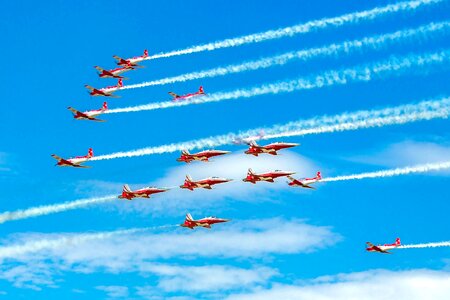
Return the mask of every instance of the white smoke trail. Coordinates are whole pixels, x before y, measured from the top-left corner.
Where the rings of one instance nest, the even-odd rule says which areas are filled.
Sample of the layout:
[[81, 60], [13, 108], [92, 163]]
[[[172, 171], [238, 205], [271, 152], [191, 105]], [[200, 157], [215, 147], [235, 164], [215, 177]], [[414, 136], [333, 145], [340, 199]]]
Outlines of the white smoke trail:
[[111, 195], [109, 196], [86, 199], [77, 200], [58, 204], [38, 206], [27, 209], [0, 213], [0, 224], [10, 221], [23, 219], [45, 215], [51, 214], [74, 209], [85, 207], [95, 204], [107, 202], [117, 199], [117, 195]]
[[411, 104], [377, 110], [361, 111], [332, 116], [325, 116], [291, 122], [283, 125], [277, 125], [270, 127], [263, 127], [237, 133], [233, 133], [212, 137], [190, 141], [140, 149], [136, 150], [115, 153], [93, 157], [91, 160], [100, 160], [122, 158], [174, 152], [176, 151], [209, 148], [229, 144], [233, 144], [243, 139], [254, 136], [258, 136], [263, 131], [264, 135], [258, 139], [270, 139], [282, 137], [298, 136], [354, 130], [387, 126], [440, 118], [447, 118], [450, 114], [450, 97], [435, 100], [425, 101], [415, 104]]
[[123, 86], [121, 90], [140, 88], [150, 86], [162, 85], [191, 80], [214, 77], [267, 68], [278, 65], [283, 65], [296, 60], [306, 60], [321, 56], [329, 56], [349, 53], [364, 48], [379, 48], [394, 42], [404, 40], [422, 37], [423, 38], [430, 38], [430, 34], [439, 32], [449, 29], [450, 22], [441, 22], [439, 23], [432, 23], [413, 29], [402, 30], [392, 33], [374, 36], [352, 41], [346, 41], [342, 43], [329, 45], [322, 47], [290, 52], [279, 55], [233, 65], [179, 75], [137, 84]]
[[426, 248], [445, 247], [450, 247], [450, 241], [446, 241], [444, 242], [440, 242], [426, 243], [418, 244], [402, 245], [396, 248], [397, 249], [405, 249], [422, 248]]
[[187, 101], [169, 101], [129, 107], [112, 109], [105, 112], [106, 114], [119, 113], [125, 113], [160, 109], [213, 102], [243, 98], [249, 98], [269, 94], [274, 94], [322, 88], [337, 85], [343, 85], [352, 82], [366, 82], [376, 78], [381, 78], [384, 76], [395, 75], [397, 76], [414, 68], [420, 67], [418, 71], [425, 72], [425, 68], [437, 64], [441, 64], [450, 60], [450, 51], [441, 51], [441, 52], [419, 55], [411, 55], [399, 58], [393, 57], [387, 60], [370, 64], [357, 66], [353, 68], [327, 71], [318, 75], [275, 83], [267, 84], [247, 89], [240, 89], [229, 92], [221, 92], [209, 95], [197, 97]]
[[149, 231], [150, 230], [167, 228], [179, 226], [180, 225], [166, 225], [162, 226], [141, 228], [135, 228], [124, 230], [108, 231], [95, 233], [75, 234], [67, 236], [58, 237], [47, 239], [42, 239], [31, 241], [16, 245], [0, 247], [0, 259], [11, 258], [16, 258], [21, 255], [29, 253], [35, 253], [42, 250], [48, 250], [57, 249], [61, 247], [69, 246], [73, 247], [86, 242], [97, 240], [107, 239], [116, 236], [121, 236], [123, 235]]
[[310, 21], [303, 24], [268, 31], [224, 40], [206, 44], [189, 47], [185, 49], [172, 51], [153, 55], [146, 58], [148, 60], [163, 58], [207, 51], [226, 48], [255, 43], [287, 37], [291, 37], [296, 35], [330, 27], [340, 27], [347, 24], [356, 24], [362, 21], [371, 20], [395, 13], [400, 12], [414, 11], [422, 6], [436, 4], [442, 2], [442, 0], [416, 0], [414, 1], [407, 1], [376, 8], [369, 10], [351, 13], [331, 18], [325, 18], [318, 20]]
[[390, 177], [395, 176], [405, 175], [413, 173], [421, 173], [433, 171], [437, 171], [450, 168], [450, 161], [444, 161], [446, 162], [431, 163], [409, 167], [400, 168], [363, 173], [343, 176], [330, 177], [321, 179], [320, 182], [330, 182], [352, 180], [356, 180], [370, 178]]

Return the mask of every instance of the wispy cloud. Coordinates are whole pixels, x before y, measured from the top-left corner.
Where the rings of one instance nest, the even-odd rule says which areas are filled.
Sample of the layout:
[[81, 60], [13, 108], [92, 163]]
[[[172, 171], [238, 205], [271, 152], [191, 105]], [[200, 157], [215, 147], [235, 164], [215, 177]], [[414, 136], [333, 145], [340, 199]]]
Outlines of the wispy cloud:
[[247, 294], [233, 295], [229, 296], [226, 300], [264, 300], [268, 299], [299, 300], [319, 299], [326, 300], [332, 300], [365, 299], [369, 300], [388, 299], [398, 299], [419, 300], [428, 299], [443, 300], [447, 299], [450, 292], [450, 273], [443, 271], [417, 270], [393, 272], [385, 270], [371, 270], [363, 272], [343, 274], [318, 278], [315, 280], [299, 285], [294, 285], [274, 284], [272, 288], [268, 289], [259, 289]]
[[129, 292], [128, 287], [124, 286], [111, 285], [109, 286], [97, 286], [96, 289], [103, 291], [105, 291], [108, 297], [113, 298], [125, 298], [129, 296]]

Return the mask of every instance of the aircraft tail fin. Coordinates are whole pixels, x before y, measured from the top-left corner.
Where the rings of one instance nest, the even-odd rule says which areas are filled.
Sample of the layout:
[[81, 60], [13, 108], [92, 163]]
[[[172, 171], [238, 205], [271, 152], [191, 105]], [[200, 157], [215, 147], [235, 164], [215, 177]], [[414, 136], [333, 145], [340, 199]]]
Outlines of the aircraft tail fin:
[[190, 175], [186, 175], [186, 177], [185, 181], [190, 182], [192, 182], [192, 177]]
[[182, 155], [190, 155], [189, 151], [187, 150], [182, 150], [181, 153], [182, 151]]
[[198, 92], [201, 94], [205, 94], [203, 87], [204, 86], [200, 86]]
[[148, 56], [148, 51], [146, 48], [143, 53], [143, 56], [146, 57]]
[[396, 238], [395, 244], [396, 246], [400, 246], [401, 245], [401, 241], [400, 238]]
[[322, 179], [321, 173], [322, 172], [318, 171], [316, 177], [316, 179], [320, 180], [321, 179]]
[[108, 105], [107, 102], [104, 102], [102, 107], [102, 111], [103, 109], [104, 111], [108, 109]]
[[187, 213], [186, 216], [186, 221], [193, 221], [193, 218], [190, 213]]
[[131, 191], [131, 190], [128, 184], [125, 184], [123, 187], [123, 192], [128, 193], [132, 192]]
[[123, 87], [123, 82], [121, 77], [120, 79], [118, 79], [117, 87]]
[[90, 158], [94, 156], [93, 150], [94, 149], [90, 148], [89, 147], [87, 157]]
[[249, 167], [248, 172], [247, 174], [250, 175], [254, 175], [254, 173], [252, 169], [250, 168]]

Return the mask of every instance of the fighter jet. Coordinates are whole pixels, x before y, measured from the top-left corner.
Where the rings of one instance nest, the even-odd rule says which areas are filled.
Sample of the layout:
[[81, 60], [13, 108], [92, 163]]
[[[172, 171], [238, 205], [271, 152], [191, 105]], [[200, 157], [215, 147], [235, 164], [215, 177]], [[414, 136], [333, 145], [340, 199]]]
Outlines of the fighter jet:
[[121, 67], [109, 70], [106, 70], [98, 66], [94, 66], [94, 68], [96, 68], [98, 72], [98, 76], [101, 78], [108, 78], [125, 79], [123, 80], [129, 79], [120, 75], [121, 73], [136, 69], [134, 67], [130, 66]]
[[280, 177], [295, 174], [295, 172], [277, 170], [265, 173], [258, 174], [254, 173], [252, 169], [250, 168], [249, 167], [248, 172], [246, 178], [243, 179], [244, 182], [250, 182], [254, 184], [256, 184], [256, 182], [261, 181], [274, 182], [274, 179]]
[[121, 97], [112, 94], [113, 92], [118, 90], [122, 87], [123, 87], [122, 79], [118, 79], [118, 81], [117, 85], [113, 86], [109, 86], [100, 89], [94, 88], [88, 85], [85, 85], [85, 86], [90, 92], [89, 94], [92, 96], [99, 96], [112, 97], [116, 98]]
[[108, 109], [107, 104], [107, 102], [104, 102], [102, 108], [97, 110], [93, 110], [82, 112], [79, 111], [71, 107], [67, 108], [74, 114], [73, 117], [77, 120], [87, 120], [103, 122], [105, 121], [100, 119], [94, 118], [97, 116], [103, 113]]
[[187, 100], [188, 99], [199, 96], [206, 95], [204, 91], [202, 86], [200, 86], [198, 91], [194, 93], [190, 93], [183, 95], [179, 95], [172, 92], [169, 92], [167, 93], [173, 97], [173, 101]]
[[114, 55], [113, 58], [115, 58], [117, 61], [117, 65], [123, 66], [140, 67], [144, 67], [137, 64], [138, 63], [144, 60], [148, 57], [148, 51], [146, 48], [143, 53], [143, 55], [131, 58], [125, 59], [118, 57], [120, 56]]
[[256, 156], [260, 154], [265, 153], [273, 155], [277, 155], [279, 150], [294, 147], [299, 145], [300, 144], [293, 143], [289, 143], [277, 142], [269, 144], [263, 146], [259, 146], [255, 141], [251, 141], [250, 143], [249, 141], [249, 149], [244, 153], [246, 154], [250, 154]]
[[227, 222], [231, 220], [218, 218], [212, 216], [203, 218], [204, 219], [194, 220], [191, 215], [191, 214], [188, 213], [183, 224], [180, 224], [180, 226], [188, 228], [193, 229], [196, 227], [202, 227], [210, 229], [212, 224]]
[[159, 193], [168, 191], [169, 189], [165, 188], [147, 187], [132, 191], [126, 183], [123, 187], [123, 189], [122, 194], [117, 197], [123, 199], [131, 200], [135, 198], [150, 198], [151, 193], [152, 194]]
[[377, 245], [373, 245], [372, 243], [368, 242], [366, 242], [367, 246], [366, 251], [371, 252], [377, 252], [387, 254], [391, 254], [391, 252], [386, 251], [389, 250], [394, 249], [400, 246], [401, 244], [400, 238], [396, 238], [396, 239], [395, 243], [391, 244]]
[[198, 161], [209, 162], [209, 158], [222, 155], [229, 153], [229, 151], [213, 150], [207, 150], [196, 153], [191, 154], [186, 150], [182, 150], [181, 156], [177, 159], [178, 162], [182, 162], [189, 163], [193, 161]]
[[54, 154], [50, 155], [58, 161], [56, 165], [56, 166], [65, 167], [87, 168], [89, 168], [89, 166], [85, 166], [80, 164], [89, 160], [89, 159], [93, 157], [93, 152], [92, 148], [88, 148], [88, 154], [85, 156], [77, 156], [73, 158], [64, 159]]
[[212, 185], [224, 183], [232, 181], [232, 179], [221, 178], [217, 177], [211, 177], [204, 179], [196, 181], [193, 181], [191, 177], [187, 174], [184, 184], [179, 187], [183, 189], [188, 189], [192, 191], [196, 188], [212, 189]]
[[320, 170], [315, 177], [311, 178], [306, 178], [298, 180], [290, 176], [287, 176], [287, 178], [291, 181], [287, 183], [289, 184], [287, 185], [292, 186], [296, 187], [296, 186], [305, 188], [316, 189], [313, 187], [309, 185], [315, 183], [322, 179]]

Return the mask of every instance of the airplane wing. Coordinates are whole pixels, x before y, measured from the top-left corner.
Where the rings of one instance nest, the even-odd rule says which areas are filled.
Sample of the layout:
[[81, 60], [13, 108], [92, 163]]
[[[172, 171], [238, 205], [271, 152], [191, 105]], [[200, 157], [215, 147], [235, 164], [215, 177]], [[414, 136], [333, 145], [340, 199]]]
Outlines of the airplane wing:
[[107, 122], [105, 120], [99, 119], [92, 117], [86, 117], [90, 120], [92, 121], [103, 122]]
[[79, 164], [72, 164], [73, 167], [80, 168], [90, 168], [90, 166], [81, 165]]
[[123, 61], [127, 61], [125, 60], [120, 57], [116, 55], [115, 55], [112, 57], [120, 62]]
[[374, 247], [374, 245], [372, 243], [368, 242], [366, 242], [367, 246], [370, 247]]
[[81, 113], [81, 112], [71, 107], [68, 107], [68, 111], [69, 110], [73, 113], [75, 114], [80, 113]]
[[54, 154], [50, 155], [57, 160], [60, 161], [64, 159]]
[[176, 99], [180, 97], [180, 96], [172, 92], [168, 92], [168, 94], [172, 96], [172, 98], [173, 96], [175, 100]]
[[86, 88], [91, 91], [95, 90], [94, 89], [94, 88], [88, 85], [85, 85], [85, 89]]
[[289, 180], [293, 181], [297, 180], [296, 179], [289, 175], [287, 176], [286, 176]]
[[316, 188], [309, 185], [305, 184], [303, 184], [302, 187], [311, 189], [315, 189]]

